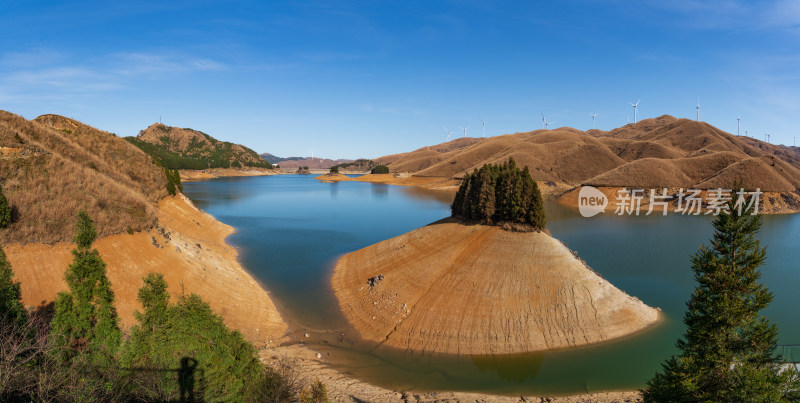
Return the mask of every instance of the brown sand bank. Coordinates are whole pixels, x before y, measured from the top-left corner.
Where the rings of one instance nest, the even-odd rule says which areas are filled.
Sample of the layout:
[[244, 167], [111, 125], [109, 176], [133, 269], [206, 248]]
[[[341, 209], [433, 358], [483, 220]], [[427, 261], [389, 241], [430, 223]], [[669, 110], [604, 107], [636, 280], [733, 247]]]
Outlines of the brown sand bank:
[[470, 392], [430, 391], [397, 391], [370, 384], [359, 380], [348, 374], [331, 367], [325, 362], [325, 358], [316, 358], [316, 353], [312, 345], [305, 346], [297, 344], [262, 350], [261, 356], [267, 363], [282, 357], [290, 357], [295, 360], [296, 368], [302, 380], [308, 384], [318, 379], [326, 385], [329, 401], [336, 402], [361, 403], [365, 402], [398, 403], [444, 402], [455, 403], [500, 403], [545, 402], [560, 403], [615, 402], [642, 402], [641, 394], [637, 391], [622, 391], [587, 393], [565, 396], [509, 396]]
[[353, 181], [354, 179], [348, 176], [341, 173], [326, 173], [328, 174], [321, 175], [313, 178], [322, 182], [332, 182], [349, 181]]
[[281, 174], [280, 170], [261, 168], [247, 168], [243, 169], [223, 168], [211, 168], [213, 169], [199, 170], [180, 170], [181, 181], [191, 181], [211, 179], [222, 177], [257, 176], [264, 176]]
[[[175, 297], [182, 292], [199, 294], [212, 308], [225, 319], [226, 324], [242, 332], [247, 339], [258, 345], [281, 339], [287, 329], [268, 293], [237, 263], [237, 251], [225, 243], [225, 238], [234, 232], [233, 228], [217, 221], [210, 215], [198, 209], [183, 195], [163, 199], [157, 204], [159, 228], [147, 231], [103, 237], [94, 243], [107, 265], [107, 272], [116, 297], [116, 306], [123, 325], [127, 327], [134, 323], [133, 311], [141, 308], [136, 298], [144, 276], [150, 272], [163, 273], [172, 293]], [[30, 307], [52, 302], [57, 292], [67, 289], [63, 274], [72, 260], [71, 250], [75, 247], [70, 243], [12, 245], [4, 247], [17, 279], [21, 281], [23, 302]]]
[[345, 317], [364, 339], [381, 342], [385, 345], [405, 350], [459, 354], [502, 354], [539, 351], [577, 346], [611, 340], [645, 329], [659, 320], [659, 311], [624, 293], [585, 266], [564, 244], [544, 233], [516, 233], [489, 226], [463, 224], [453, 219], [447, 219], [348, 254], [341, 258], [334, 269], [332, 287]]

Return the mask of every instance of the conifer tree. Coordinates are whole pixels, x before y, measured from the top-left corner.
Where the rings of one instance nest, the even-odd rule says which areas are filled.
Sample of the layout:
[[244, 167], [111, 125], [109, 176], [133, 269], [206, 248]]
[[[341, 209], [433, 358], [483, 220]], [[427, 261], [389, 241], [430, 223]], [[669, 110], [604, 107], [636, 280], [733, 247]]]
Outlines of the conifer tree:
[[[95, 364], [105, 364], [110, 362], [114, 357], [120, 344], [121, 337], [116, 310], [114, 306], [114, 294], [106, 274], [105, 264], [96, 249], [90, 248], [97, 235], [90, 217], [84, 210], [77, 214], [76, 235], [74, 240], [78, 246], [72, 251], [73, 260], [64, 276], [70, 292], [59, 292], [55, 302], [55, 311], [51, 326], [51, 332], [61, 345], [70, 348], [75, 352], [81, 353]], [[71, 354], [65, 354], [65, 358], [70, 358]]]
[[172, 171], [173, 179], [177, 192], [181, 192], [183, 191], [183, 187], [182, 185], [179, 171], [176, 169]]
[[14, 281], [12, 268], [2, 248], [0, 248], [0, 325], [17, 325], [20, 327], [25, 324], [27, 316], [26, 311], [21, 301], [20, 283]]
[[647, 384], [643, 392], [645, 401], [657, 402], [670, 401], [761, 401], [770, 402], [800, 399], [800, 383], [796, 372], [788, 369], [781, 372], [775, 352], [778, 332], [778, 328], [759, 313], [772, 302], [772, 295], [763, 284], [758, 283], [761, 274], [759, 268], [766, 259], [766, 249], [754, 238], [761, 225], [760, 216], [751, 215], [746, 211], [740, 214], [730, 202], [730, 213], [722, 212], [713, 222], [715, 231], [710, 245], [704, 245], [692, 258], [692, 269], [698, 284], [687, 303], [688, 310], [683, 318], [687, 328], [683, 338], [676, 344], [681, 353], [670, 358]]
[[11, 220], [11, 207], [9, 202], [2, 191], [2, 187], [0, 187], [0, 228], [5, 228], [10, 224]]

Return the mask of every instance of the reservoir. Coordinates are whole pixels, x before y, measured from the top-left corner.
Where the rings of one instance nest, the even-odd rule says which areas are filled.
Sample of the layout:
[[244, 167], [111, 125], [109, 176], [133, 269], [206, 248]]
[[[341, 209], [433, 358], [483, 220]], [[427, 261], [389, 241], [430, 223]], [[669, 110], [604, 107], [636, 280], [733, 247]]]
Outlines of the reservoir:
[[[329, 284], [332, 267], [341, 255], [405, 233], [450, 215], [451, 193], [424, 189], [357, 182], [322, 183], [307, 175], [277, 175], [273, 176], [224, 178], [184, 184], [184, 193], [201, 208], [238, 231], [227, 240], [239, 249], [241, 264], [266, 287], [297, 339], [309, 332], [308, 346], [322, 353], [327, 363], [367, 382], [398, 390], [456, 390], [511, 394], [564, 394], [641, 388], [667, 358], [676, 352], [675, 343], [682, 333], [685, 305], [695, 285], [689, 259], [712, 236], [711, 216], [613, 216], [608, 213], [585, 219], [576, 210], [553, 203], [546, 205], [547, 228], [598, 273], [620, 289], [663, 311], [664, 320], [653, 328], [626, 338], [591, 346], [551, 352], [503, 356], [458, 357], [400, 352], [358, 341], [341, 316]], [[800, 215], [763, 216], [763, 225], [757, 237], [768, 250], [761, 281], [774, 293], [774, 301], [763, 313], [780, 327], [780, 344], [800, 344], [800, 326], [796, 308], [800, 286], [800, 249], [796, 240], [800, 232]]]

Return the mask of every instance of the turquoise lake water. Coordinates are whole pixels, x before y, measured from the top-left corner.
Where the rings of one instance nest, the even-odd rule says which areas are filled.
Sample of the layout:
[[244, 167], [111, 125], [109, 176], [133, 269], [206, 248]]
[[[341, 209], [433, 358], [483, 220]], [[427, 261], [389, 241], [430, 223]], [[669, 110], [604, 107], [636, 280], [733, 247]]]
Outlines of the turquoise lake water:
[[[322, 353], [331, 365], [369, 382], [399, 390], [463, 390], [511, 394], [532, 393], [561, 394], [580, 392], [640, 388], [675, 350], [674, 343], [682, 333], [685, 304], [694, 286], [689, 257], [712, 236], [711, 218], [679, 215], [628, 217], [602, 215], [583, 219], [576, 210], [553, 203], [547, 205], [548, 228], [553, 236], [563, 241], [601, 275], [622, 290], [663, 311], [665, 320], [655, 327], [633, 336], [599, 345], [545, 353], [498, 356], [457, 357], [413, 354], [382, 348], [357, 340], [339, 312], [329, 285], [331, 269], [341, 255], [412, 230], [450, 215], [451, 194], [432, 190], [356, 182], [322, 183], [304, 175], [280, 175], [264, 177], [225, 178], [184, 184], [184, 193], [204, 210], [238, 230], [227, 241], [239, 248], [240, 260], [248, 271], [268, 288], [295, 335], [312, 334], [305, 342]], [[800, 215], [764, 216], [759, 238], [769, 254], [761, 278], [774, 294], [774, 302], [764, 313], [780, 327], [780, 344], [800, 344], [800, 324], [797, 306], [800, 302]]]

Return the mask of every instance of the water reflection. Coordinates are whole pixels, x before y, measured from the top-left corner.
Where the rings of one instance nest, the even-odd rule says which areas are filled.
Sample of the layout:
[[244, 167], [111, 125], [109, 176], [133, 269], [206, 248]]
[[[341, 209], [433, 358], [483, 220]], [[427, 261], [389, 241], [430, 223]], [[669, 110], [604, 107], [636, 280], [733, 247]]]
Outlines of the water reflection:
[[537, 353], [520, 354], [500, 356], [492, 355], [473, 356], [472, 361], [481, 373], [494, 373], [501, 379], [516, 383], [522, 383], [528, 380], [532, 380], [536, 378], [542, 366], [545, 354]]
[[389, 185], [385, 184], [377, 183], [372, 183], [371, 189], [373, 198], [378, 199], [387, 199], [389, 194]]

